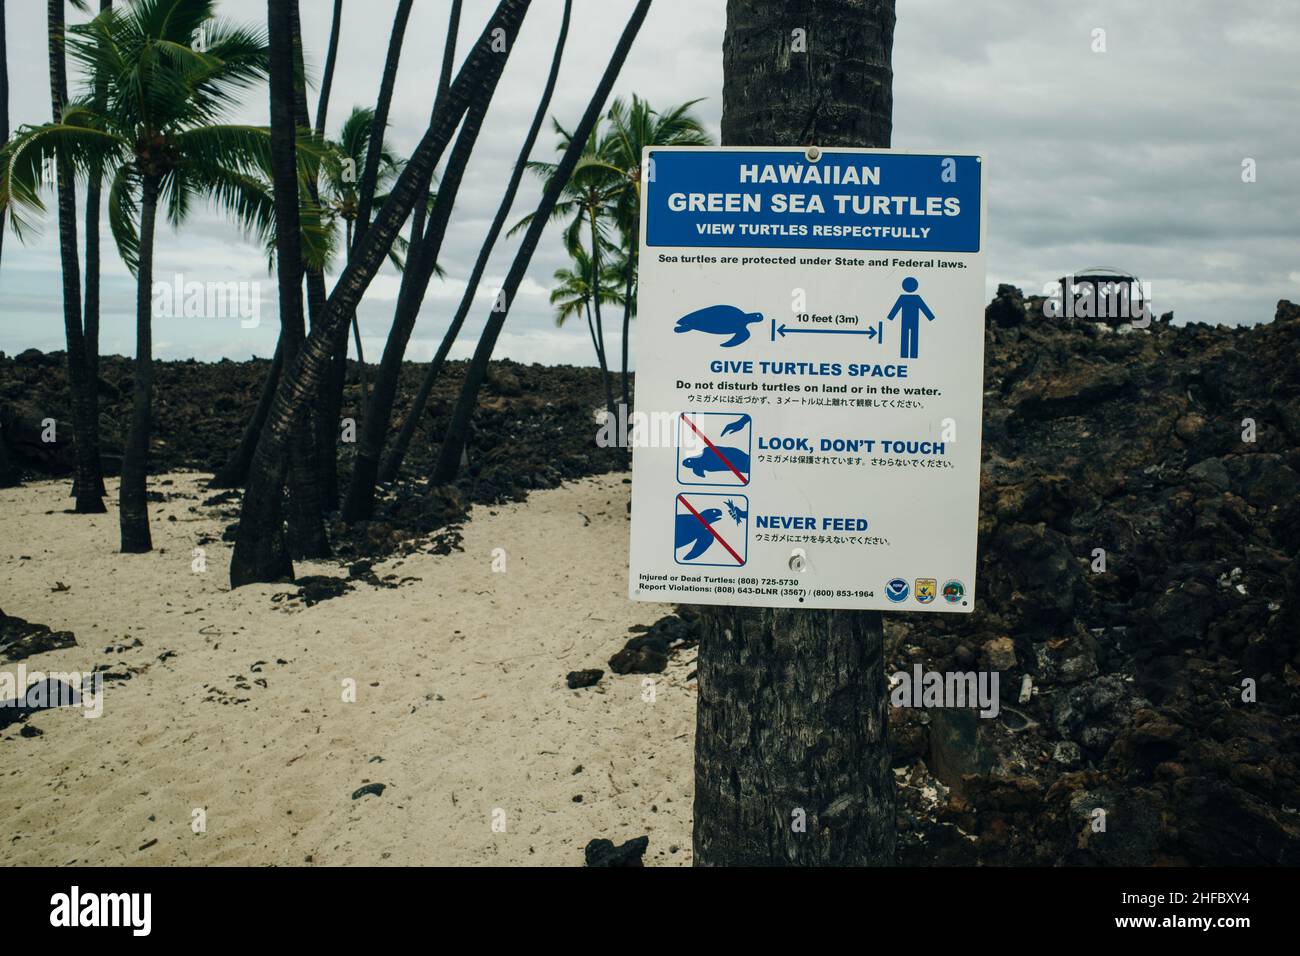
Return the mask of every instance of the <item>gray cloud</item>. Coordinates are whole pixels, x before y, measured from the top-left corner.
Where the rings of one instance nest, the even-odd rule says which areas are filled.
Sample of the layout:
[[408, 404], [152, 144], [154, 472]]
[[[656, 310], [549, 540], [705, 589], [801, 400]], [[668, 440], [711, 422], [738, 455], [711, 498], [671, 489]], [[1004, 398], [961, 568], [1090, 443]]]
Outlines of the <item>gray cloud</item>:
[[[1290, 119], [1300, 86], [1294, 51], [1300, 43], [1300, 21], [1286, 2], [1211, 3], [1207, 0], [1049, 4], [1004, 0], [976, 4], [909, 0], [900, 4], [895, 46], [895, 148], [987, 155], [989, 288], [1008, 280], [1031, 290], [1071, 269], [1100, 264], [1124, 266], [1153, 283], [1157, 308], [1175, 310], [1179, 319], [1246, 324], [1270, 318], [1276, 298], [1299, 298], [1300, 131]], [[419, 360], [431, 354], [456, 303], [537, 102], [558, 27], [560, 4], [538, 0], [503, 77], [455, 210], [441, 259], [449, 279], [431, 286], [408, 355]], [[159, 357], [241, 358], [274, 350], [275, 298], [260, 250], [205, 209], [178, 233], [162, 230], [157, 273], [203, 280], [265, 282], [263, 326], [245, 331], [234, 320], [174, 322], [156, 329]], [[663, 105], [704, 97], [697, 110], [717, 136], [721, 110], [723, 0], [657, 0], [616, 89]], [[48, 220], [41, 237], [23, 245], [7, 236], [0, 276], [0, 349], [61, 348], [55, 231]], [[496, 354], [526, 361], [590, 363], [585, 327], [556, 329], [545, 297], [552, 272], [567, 263], [555, 228], [544, 237]], [[402, 154], [411, 150], [427, 123], [442, 50], [447, 3], [421, 0], [410, 19], [388, 139]], [[341, 49], [331, 104], [331, 131], [354, 105], [370, 105], [377, 91], [395, 0], [346, 0]], [[631, 0], [576, 0], [573, 26], [552, 113], [568, 126], [576, 121], [631, 8]], [[13, 123], [42, 121], [48, 116], [43, 6], [35, 2], [7, 5]], [[133, 290], [105, 232], [104, 349], [130, 353]], [[389, 270], [376, 281], [359, 312], [368, 356], [378, 357], [391, 317], [398, 277]], [[301, 0], [309, 68], [319, 70], [329, 29], [330, 0]], [[467, 0], [462, 21], [460, 53], [481, 30], [493, 3]], [[223, 0], [222, 15], [250, 23], [265, 20], [263, 0]], [[468, 354], [491, 301], [486, 290], [453, 355]], [[501, 280], [516, 244], [504, 239], [491, 259], [487, 280]], [[233, 118], [266, 123], [265, 96], [252, 95]], [[531, 178], [520, 192], [511, 220], [532, 209], [541, 191]], [[1242, 184], [1239, 166], [1245, 156], [1257, 160], [1258, 182]], [[1106, 53], [1091, 51], [1093, 29], [1106, 30]], [[554, 137], [547, 131], [533, 155], [552, 155]], [[619, 329], [609, 329], [615, 354]]]

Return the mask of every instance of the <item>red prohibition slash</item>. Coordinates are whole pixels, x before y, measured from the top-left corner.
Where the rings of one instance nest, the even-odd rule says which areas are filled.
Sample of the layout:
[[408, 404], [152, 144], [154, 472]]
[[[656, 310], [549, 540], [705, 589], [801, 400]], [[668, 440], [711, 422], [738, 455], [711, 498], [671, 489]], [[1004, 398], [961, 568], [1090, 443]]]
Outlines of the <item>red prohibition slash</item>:
[[696, 425], [687, 418], [685, 413], [681, 413], [681, 418], [695, 433], [737, 477], [742, 485], [747, 485], [748, 481], [745, 477], [719, 450], [707, 436], [696, 427]]
[[683, 494], [679, 494], [678, 499], [688, 510], [735, 559], [739, 565], [744, 565], [745, 561], [720, 535], [713, 527], [686, 499]]

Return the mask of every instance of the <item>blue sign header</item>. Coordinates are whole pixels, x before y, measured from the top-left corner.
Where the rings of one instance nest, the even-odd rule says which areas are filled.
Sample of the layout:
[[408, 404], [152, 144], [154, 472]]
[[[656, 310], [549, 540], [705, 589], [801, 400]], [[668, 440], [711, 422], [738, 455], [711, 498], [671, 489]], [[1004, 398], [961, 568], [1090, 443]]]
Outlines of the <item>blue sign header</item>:
[[646, 241], [649, 246], [790, 248], [935, 252], [978, 252], [980, 248], [981, 163], [977, 157], [858, 151], [842, 152], [824, 151], [815, 163], [801, 151], [700, 149], [652, 150], [646, 176]]

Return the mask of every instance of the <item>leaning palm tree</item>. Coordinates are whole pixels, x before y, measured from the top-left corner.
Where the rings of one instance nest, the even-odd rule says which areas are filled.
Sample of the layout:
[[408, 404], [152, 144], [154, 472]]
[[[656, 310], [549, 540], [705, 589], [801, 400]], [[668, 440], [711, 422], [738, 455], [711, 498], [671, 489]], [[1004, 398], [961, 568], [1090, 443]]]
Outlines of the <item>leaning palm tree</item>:
[[[417, 203], [424, 201], [432, 173], [462, 117], [476, 100], [490, 95], [495, 75], [503, 69], [529, 4], [529, 0], [501, 0], [449, 88], [444, 104], [437, 109], [387, 200], [364, 233], [354, 241], [354, 249], [327, 302], [321, 319], [309, 334], [297, 362], [281, 380], [250, 469], [230, 566], [231, 584], [236, 587], [255, 581], [273, 581], [292, 573], [292, 562], [285, 550], [281, 507], [286, 459], [293, 422], [299, 410], [314, 402], [331, 360], [331, 343], [348, 321], [388, 254], [391, 244]], [[497, 51], [503, 41], [506, 55]]]
[[[487, 321], [469, 365], [429, 482], [430, 489], [451, 481], [456, 477], [468, 437], [470, 423], [491, 355], [508, 315], [509, 307], [528, 267], [546, 223], [553, 215], [554, 209], [579, 163], [586, 144], [598, 125], [600, 113], [650, 6], [650, 0], [638, 0], [587, 107], [552, 175], [548, 177], [540, 204], [530, 217], [528, 226], [501, 290], [506, 309], [494, 309]], [[593, 263], [593, 275], [597, 274]]]
[[391, 481], [397, 476], [429, 397], [472, 306], [492, 251], [508, 217], [528, 162], [528, 158], [545, 119], [556, 84], [569, 30], [573, 0], [565, 0], [560, 24], [549, 73], [532, 120], [490, 226], [481, 245], [458, 306], [426, 371], [420, 386], [407, 411], [405, 419], [380, 468], [379, 481]]
[[[119, 252], [137, 279], [137, 347], [132, 418], [120, 485], [121, 551], [138, 553], [152, 549], [145, 498], [152, 395], [151, 287], [156, 219], [160, 204], [174, 227], [183, 222], [196, 201], [205, 198], [232, 214], [241, 224], [264, 235], [274, 221], [273, 208], [257, 171], [269, 167], [269, 134], [265, 128], [218, 123], [233, 106], [237, 95], [267, 76], [267, 47], [260, 30], [237, 26], [213, 17], [214, 0], [134, 0], [124, 8], [103, 13], [86, 25], [69, 30], [68, 48], [89, 78], [90, 95], [68, 103], [58, 121], [38, 127], [24, 127], [5, 150], [0, 197], [18, 220], [20, 211], [43, 209], [39, 193], [42, 163], [50, 159], [79, 171], [102, 170], [108, 182], [109, 223]], [[191, 47], [192, 39], [202, 31], [203, 51]]]

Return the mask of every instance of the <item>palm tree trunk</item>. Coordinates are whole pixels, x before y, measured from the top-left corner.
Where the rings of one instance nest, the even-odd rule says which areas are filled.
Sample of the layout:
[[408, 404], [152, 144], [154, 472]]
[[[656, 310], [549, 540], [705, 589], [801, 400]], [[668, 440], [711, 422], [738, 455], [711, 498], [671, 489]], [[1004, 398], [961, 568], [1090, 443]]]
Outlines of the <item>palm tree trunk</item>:
[[[6, 27], [4, 5], [0, 1], [0, 142], [7, 143], [10, 135], [9, 102], [9, 90], [7, 54]], [[0, 206], [0, 260], [2, 260], [4, 229], [7, 212], [6, 208]]]
[[119, 495], [120, 523], [120, 550], [124, 553], [143, 553], [152, 548], [147, 509], [147, 476], [151, 421], [151, 407], [153, 372], [151, 330], [152, 302], [151, 298], [156, 215], [160, 178], [147, 172], [143, 178], [140, 211], [139, 247], [137, 278], [137, 335], [134, 373], [132, 418], [123, 461]]
[[554, 175], [549, 179], [538, 207], [521, 242], [502, 290], [507, 309], [491, 312], [472, 359], [430, 482], [430, 488], [454, 480], [465, 448], [470, 422], [492, 353], [517, 291], [564, 184], [568, 182], [649, 8], [651, 0], [638, 0], [620, 39], [583, 116], [574, 133]]
[[[347, 249], [349, 256], [354, 254], [369, 227], [384, 137], [407, 24], [413, 0], [399, 0], [392, 28], [371, 129], [370, 145], [358, 190], [358, 212], [355, 229], [349, 221]], [[335, 439], [333, 446], [336, 450], [339, 415], [342, 407], [342, 393], [346, 383], [346, 332], [340, 337], [341, 351], [335, 354], [327, 396], [322, 408], [329, 416], [329, 424]], [[362, 410], [369, 405], [369, 391], [358, 319], [354, 311], [350, 318], [357, 355], [358, 371], [362, 394]], [[333, 483], [336, 489], [330, 502], [337, 501], [337, 455], [335, 451]], [[322, 423], [317, 427], [322, 431], [326, 425]]]
[[[62, 275], [63, 304], [69, 383], [72, 401], [75, 472], [73, 487], [77, 513], [103, 513], [105, 509], [99, 490], [100, 468], [98, 446], [94, 439], [94, 416], [91, 390], [96, 383], [89, 382], [83, 333], [75, 186], [71, 167], [66, 160], [60, 159], [56, 162], [60, 256]], [[63, 0], [48, 0], [47, 7], [50, 86], [53, 117], [56, 122], [61, 120], [67, 95]]]
[[[86, 264], [83, 335], [85, 344], [90, 408], [90, 437], [95, 447], [99, 448], [99, 420], [98, 397], [99, 368], [100, 286], [100, 227], [102, 184], [102, 170], [94, 170], [90, 176], [87, 188], [86, 233]], [[102, 110], [106, 92], [103, 79], [96, 81], [95, 100], [97, 108]], [[102, 460], [96, 455], [97, 473], [97, 493], [102, 495], [106, 494], [102, 474]], [[100, 0], [100, 14], [112, 10], [112, 0]]]
[[[495, 88], [495, 82], [486, 99], [469, 108], [447, 167], [432, 218], [426, 225], [432, 176], [424, 183], [423, 195], [413, 212], [409, 247], [393, 321], [375, 379], [375, 387], [367, 399], [360, 440], [342, 516], [345, 521], [367, 520], [372, 516], [380, 456], [389, 425], [404, 353], [433, 271], [459, 185]], [[462, 0], [454, 0], [451, 7], [438, 86], [434, 101], [434, 115], [444, 103], [450, 87]]]
[[352, 477], [342, 512], [345, 521], [369, 520], [373, 513], [375, 487], [384, 441], [388, 431], [403, 358], [437, 260], [460, 185], [496, 87], [494, 82], [467, 111], [454, 147], [448, 161], [424, 235], [411, 249], [403, 275], [394, 317], [366, 412]]
[[[325, 462], [317, 443], [319, 424], [314, 409], [303, 415], [299, 426], [303, 432], [294, 439], [295, 453], [291, 470], [291, 488], [290, 537], [295, 556], [325, 558], [331, 554], [323, 522], [324, 512], [334, 510], [337, 494], [336, 469], [331, 462]], [[293, 127], [296, 142], [297, 130], [307, 130], [310, 122], [307, 108], [305, 71], [298, 0], [288, 3], [294, 71], [293, 76]], [[315, 327], [324, 310], [327, 297], [323, 269], [304, 264], [307, 294], [307, 310], [311, 327]], [[314, 173], [306, 182], [310, 202], [319, 209], [319, 188]], [[295, 164], [295, 190], [297, 185], [296, 157], [292, 148], [289, 153]], [[300, 331], [295, 333], [295, 340], [304, 337]]]
[[605, 361], [597, 333], [591, 305], [591, 300], [589, 296], [584, 302], [584, 309], [590, 336], [593, 343], [593, 347], [598, 363], [598, 367], [601, 371], [603, 376], [605, 368]]
[[636, 247], [640, 236], [634, 230], [631, 242], [631, 246], [627, 251], [625, 271], [624, 308], [623, 314], [621, 350], [622, 354], [621, 383], [622, 405], [626, 408], [630, 408], [629, 375], [629, 352], [630, 324], [632, 308], [632, 295], [635, 266]]
[[572, 0], [566, 0], [548, 79], [503, 196], [480, 250], [458, 308], [431, 362], [399, 432], [380, 468], [379, 481], [389, 482], [396, 478], [433, 388], [467, 316], [493, 248], [508, 216], [532, 150], [549, 106], [557, 80], [570, 22]]
[[[696, 865], [890, 865], [895, 858], [895, 793], [887, 743], [888, 708], [881, 615], [877, 612], [779, 609], [708, 606], [701, 609], [695, 766], [694, 855]], [[888, 147], [891, 133], [894, 0], [729, 0], [724, 44], [723, 143]], [[789, 38], [792, 23], [806, 29], [811, 52], [774, 57], [771, 37]], [[805, 828], [791, 826], [801, 810]]]
[[[298, 86], [298, 58], [295, 46], [297, 2], [268, 0], [268, 19], [272, 175], [274, 189], [277, 271], [281, 333], [286, 362], [291, 368], [305, 337], [303, 310], [303, 262], [301, 240], [299, 181], [296, 154], [297, 119], [305, 117], [305, 105], [300, 105]], [[313, 449], [314, 434], [311, 423], [311, 409], [304, 407], [294, 416], [290, 438], [289, 548], [293, 556], [326, 557], [331, 552], [324, 529]]]
[[362, 397], [360, 409], [363, 416], [369, 401], [369, 395], [368, 374], [365, 361], [357, 314], [354, 310], [350, 318], [350, 323], [357, 355], [358, 376]]
[[355, 237], [350, 250], [353, 254], [369, 229], [383, 143], [387, 128], [389, 111], [398, 69], [405, 31], [413, 0], [399, 0], [393, 24], [372, 125], [366, 162], [358, 191], [359, 202]]
[[234, 454], [209, 482], [209, 487], [220, 488], [232, 488], [241, 487], [245, 484], [259, 435], [264, 424], [277, 388], [283, 365], [283, 339], [279, 338], [271, 365], [264, 380], [255, 411], [245, 428], [238, 446]]
[[598, 342], [598, 354], [606, 398], [606, 406], [609, 414], [616, 415], [603, 332], [603, 322], [601, 307], [600, 263], [596, 205], [594, 201], [588, 207], [592, 247], [591, 262], [592, 273], [591, 280], [592, 297], [595, 314], [595, 324]]
[[[338, 505], [338, 467], [337, 462], [341, 399], [346, 367], [347, 341], [345, 332], [341, 342], [341, 355], [336, 355], [334, 369], [314, 419], [316, 451], [319, 473], [320, 498], [327, 513], [335, 511]], [[317, 140], [324, 140], [334, 73], [337, 61], [343, 0], [334, 0], [330, 37], [321, 81], [314, 128]], [[323, 274], [317, 276], [308, 272], [308, 294], [309, 312], [314, 327], [327, 299]]]
[[321, 81], [314, 129], [318, 138], [324, 139], [329, 104], [338, 51], [343, 0], [334, 0], [330, 37]]
[[503, 35], [508, 48], [514, 41], [531, 0], [501, 0], [448, 92], [446, 102], [422, 137], [362, 241], [357, 244], [328, 301], [323, 321], [311, 332], [293, 365], [288, 363], [256, 452], [244, 500], [230, 570], [232, 587], [292, 575], [292, 564], [284, 550], [280, 506], [288, 441], [294, 415], [314, 402], [331, 363], [330, 345], [340, 326], [347, 322], [380, 267], [421, 193], [422, 180], [431, 174], [466, 108], [502, 68], [504, 59], [492, 49], [494, 37]]

